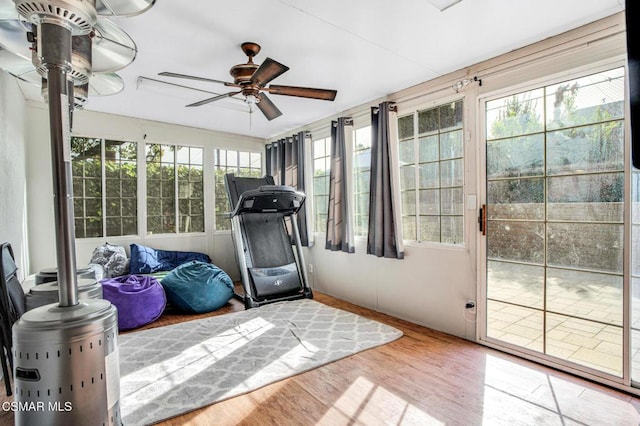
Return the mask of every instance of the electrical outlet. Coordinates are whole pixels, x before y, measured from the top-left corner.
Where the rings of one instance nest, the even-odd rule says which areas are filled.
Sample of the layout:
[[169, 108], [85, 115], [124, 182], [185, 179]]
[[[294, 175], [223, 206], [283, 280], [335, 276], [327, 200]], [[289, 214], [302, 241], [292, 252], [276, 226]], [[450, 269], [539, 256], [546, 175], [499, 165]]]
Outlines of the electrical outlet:
[[474, 300], [468, 300], [465, 305], [465, 309], [471, 313], [474, 314], [476, 313], [476, 301]]
[[309, 273], [313, 273], [313, 264], [310, 263], [308, 266], [308, 269]]

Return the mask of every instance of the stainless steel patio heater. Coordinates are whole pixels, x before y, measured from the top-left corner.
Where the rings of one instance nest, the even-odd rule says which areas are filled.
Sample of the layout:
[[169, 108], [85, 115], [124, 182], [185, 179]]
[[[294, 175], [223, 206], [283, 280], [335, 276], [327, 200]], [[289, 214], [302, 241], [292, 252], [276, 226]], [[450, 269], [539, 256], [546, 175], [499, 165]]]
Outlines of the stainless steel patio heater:
[[36, 52], [34, 64], [47, 83], [53, 177], [55, 225], [59, 302], [43, 306], [27, 312], [13, 327], [15, 400], [18, 409], [15, 413], [15, 425], [120, 425], [119, 394], [119, 363], [117, 345], [117, 311], [108, 301], [97, 299], [78, 300], [78, 286], [76, 273], [70, 143], [70, 84], [72, 37], [86, 35], [92, 31], [97, 19], [96, 0], [14, 0], [18, 13], [37, 26]]

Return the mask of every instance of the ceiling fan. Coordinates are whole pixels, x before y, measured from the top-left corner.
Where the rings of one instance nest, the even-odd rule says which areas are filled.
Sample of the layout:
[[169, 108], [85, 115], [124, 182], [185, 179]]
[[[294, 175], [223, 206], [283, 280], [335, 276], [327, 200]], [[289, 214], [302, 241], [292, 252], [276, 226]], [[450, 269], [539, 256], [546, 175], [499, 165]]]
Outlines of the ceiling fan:
[[249, 106], [249, 111], [252, 112], [254, 105], [258, 107], [268, 120], [272, 120], [283, 114], [269, 98], [265, 92], [276, 95], [282, 95], [315, 99], [333, 101], [337, 94], [336, 90], [321, 89], [304, 87], [276, 85], [265, 86], [271, 81], [290, 69], [286, 66], [268, 57], [259, 65], [254, 63], [253, 59], [259, 52], [261, 48], [256, 42], [244, 42], [240, 47], [248, 58], [248, 63], [235, 65], [229, 71], [235, 81], [231, 82], [170, 72], [162, 72], [158, 74], [162, 76], [181, 78], [217, 83], [236, 88], [237, 90], [222, 94], [193, 103], [185, 106], [192, 107], [203, 105], [240, 94], [244, 95], [244, 100]]

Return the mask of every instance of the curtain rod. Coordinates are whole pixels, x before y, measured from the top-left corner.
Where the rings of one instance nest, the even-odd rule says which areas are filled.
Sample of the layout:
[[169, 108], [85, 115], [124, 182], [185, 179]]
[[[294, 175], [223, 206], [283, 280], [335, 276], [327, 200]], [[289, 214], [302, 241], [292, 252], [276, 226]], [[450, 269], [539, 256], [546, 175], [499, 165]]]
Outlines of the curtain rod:
[[293, 143], [293, 137], [298, 135], [300, 133], [304, 133], [304, 138], [311, 138], [312, 136], [311, 131], [307, 130], [305, 130], [297, 133], [291, 136], [290, 136], [283, 138], [277, 139], [277, 140], [266, 143], [265, 145], [267, 149], [271, 149], [273, 144], [277, 143], [278, 141], [282, 141], [290, 143]]
[[[342, 118], [345, 120], [343, 120], [345, 125], [353, 125], [353, 118], [351, 117], [339, 117], [338, 119]], [[331, 123], [333, 127], [337, 127], [337, 122], [336, 120], [332, 120]]]
[[[389, 111], [393, 112], [397, 112], [397, 107], [396, 102], [388, 102]], [[380, 108], [379, 104], [378, 106], [371, 107], [371, 111], [375, 114], [378, 114], [379, 112], [379, 106]]]

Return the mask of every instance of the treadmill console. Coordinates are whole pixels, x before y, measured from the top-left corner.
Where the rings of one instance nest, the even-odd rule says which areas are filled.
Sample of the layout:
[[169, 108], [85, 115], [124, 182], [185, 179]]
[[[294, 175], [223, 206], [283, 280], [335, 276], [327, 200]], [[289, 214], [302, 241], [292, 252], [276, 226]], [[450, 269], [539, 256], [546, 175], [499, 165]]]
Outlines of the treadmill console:
[[303, 204], [306, 197], [303, 193], [296, 191], [291, 186], [269, 185], [265, 185], [256, 189], [243, 192], [231, 216], [248, 213], [261, 213], [278, 212], [286, 214], [290, 214], [297, 213]]

